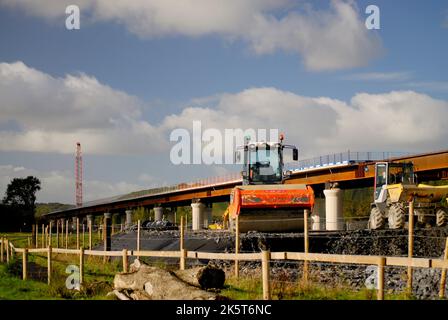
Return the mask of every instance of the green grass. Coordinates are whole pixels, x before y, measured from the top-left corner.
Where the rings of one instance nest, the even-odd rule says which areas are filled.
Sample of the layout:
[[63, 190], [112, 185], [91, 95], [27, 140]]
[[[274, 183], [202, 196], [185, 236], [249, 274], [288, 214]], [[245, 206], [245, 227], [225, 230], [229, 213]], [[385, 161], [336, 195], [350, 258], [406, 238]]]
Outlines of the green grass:
[[[79, 266], [79, 259], [78, 255], [62, 254], [53, 254], [53, 269], [51, 286], [47, 285], [47, 256], [43, 254], [33, 254], [28, 255], [29, 267], [29, 279], [25, 281], [21, 280], [22, 275], [21, 256], [19, 255], [8, 264], [0, 264], [0, 299], [28, 300], [43, 299], [110, 299], [105, 295], [111, 291], [115, 274], [122, 271], [122, 263], [121, 258], [111, 259], [106, 264], [103, 257], [86, 256], [84, 262], [84, 285], [81, 291], [67, 289], [65, 282], [68, 276], [65, 269], [70, 265]], [[365, 289], [357, 291], [347, 286], [330, 287], [322, 284], [312, 283], [306, 285], [302, 283], [290, 281], [290, 279], [280, 279], [284, 281], [271, 281], [271, 293], [272, 299], [298, 300], [376, 300], [376, 291]], [[263, 292], [260, 274], [238, 278], [232, 277], [226, 279], [226, 287], [221, 291], [221, 295], [234, 300], [257, 300], [262, 299]], [[16, 247], [27, 247], [29, 234], [8, 233], [8, 237]], [[412, 299], [406, 293], [400, 294], [387, 293], [384, 298], [401, 300]], [[168, 268], [163, 262], [154, 262], [155, 266], [162, 268]], [[76, 235], [70, 235], [71, 248], [76, 242]]]
[[[332, 287], [314, 283], [305, 284], [298, 282], [279, 282], [271, 281], [271, 298], [274, 300], [377, 300], [377, 295], [375, 290], [363, 289], [357, 291], [347, 286]], [[226, 287], [221, 291], [221, 295], [234, 300], [261, 300], [263, 296], [263, 292], [261, 279], [257, 277], [236, 278], [232, 277], [226, 280]], [[390, 293], [385, 295], [385, 300], [401, 300], [414, 299], [406, 294], [394, 294]]]
[[[47, 283], [47, 258], [46, 254], [29, 253], [28, 258], [28, 280], [25, 281], [21, 280], [22, 274], [22, 261], [21, 254], [17, 254], [17, 257], [12, 256], [9, 264], [0, 264], [1, 269], [0, 276], [0, 299], [12, 299], [17, 300], [28, 299], [109, 299], [105, 296], [112, 288], [113, 279], [116, 273], [121, 271], [121, 259], [117, 259], [104, 263], [103, 257], [85, 256], [84, 265], [84, 286], [80, 291], [67, 289], [65, 283], [67, 278], [70, 274], [66, 272], [66, 268], [70, 265], [74, 265], [79, 266], [79, 256], [66, 254], [53, 254], [53, 259], [52, 282], [50, 286]], [[15, 247], [28, 247], [30, 233], [7, 233], [0, 236], [7, 236], [9, 240], [13, 243]], [[74, 248], [76, 245], [76, 234], [69, 235], [69, 248]], [[96, 243], [101, 242], [96, 233], [93, 234]], [[53, 239], [53, 246], [56, 247], [56, 239]], [[88, 245], [87, 234], [85, 244]], [[39, 248], [41, 238], [39, 234]]]
[[56, 299], [49, 290], [48, 284], [42, 282], [31, 280], [24, 281], [17, 277], [9, 273], [8, 268], [6, 264], [0, 264], [0, 300], [41, 300]]

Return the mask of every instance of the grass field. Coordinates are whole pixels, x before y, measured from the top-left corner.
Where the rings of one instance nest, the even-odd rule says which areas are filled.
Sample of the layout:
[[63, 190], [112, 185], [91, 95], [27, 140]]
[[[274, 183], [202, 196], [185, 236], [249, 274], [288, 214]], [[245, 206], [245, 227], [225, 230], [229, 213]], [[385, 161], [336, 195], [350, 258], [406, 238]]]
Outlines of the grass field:
[[[29, 254], [28, 273], [28, 280], [22, 281], [22, 263], [20, 254], [8, 263], [0, 264], [0, 299], [28, 300], [53, 299], [114, 299], [114, 297], [107, 297], [107, 293], [112, 290], [114, 274], [122, 271], [121, 258], [110, 259], [106, 264], [103, 257], [85, 256], [84, 285], [80, 290], [67, 289], [66, 285], [67, 277], [71, 275], [65, 271], [69, 265], [79, 265], [78, 256], [73, 255], [59, 254], [53, 254], [53, 269], [51, 286], [47, 284], [47, 258], [45, 254]], [[321, 284], [311, 283], [305, 285], [298, 282], [277, 282], [273, 281], [271, 286], [272, 290], [272, 299], [303, 300], [376, 300], [376, 291], [364, 289], [357, 291], [347, 286], [333, 287], [325, 286]], [[226, 281], [225, 287], [220, 294], [234, 300], [255, 300], [262, 299], [262, 284], [259, 275], [236, 278], [230, 276]], [[8, 237], [16, 247], [27, 247], [30, 234], [9, 233]], [[386, 299], [412, 299], [405, 294], [386, 294]], [[76, 236], [70, 235], [70, 244], [76, 244]], [[158, 267], [166, 268], [174, 266], [167, 266], [162, 263], [156, 263]], [[101, 240], [96, 237], [95, 242]]]

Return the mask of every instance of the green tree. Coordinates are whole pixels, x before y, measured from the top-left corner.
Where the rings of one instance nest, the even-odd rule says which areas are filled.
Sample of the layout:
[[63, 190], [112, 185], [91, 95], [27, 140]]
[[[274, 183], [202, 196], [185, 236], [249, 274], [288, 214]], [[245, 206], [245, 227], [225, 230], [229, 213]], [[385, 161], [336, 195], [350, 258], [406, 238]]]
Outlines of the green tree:
[[41, 189], [41, 183], [39, 179], [33, 176], [29, 176], [25, 178], [15, 178], [8, 184], [3, 201], [3, 204], [10, 206], [18, 219], [20, 223], [20, 225], [29, 227], [33, 223], [34, 219], [36, 192]]

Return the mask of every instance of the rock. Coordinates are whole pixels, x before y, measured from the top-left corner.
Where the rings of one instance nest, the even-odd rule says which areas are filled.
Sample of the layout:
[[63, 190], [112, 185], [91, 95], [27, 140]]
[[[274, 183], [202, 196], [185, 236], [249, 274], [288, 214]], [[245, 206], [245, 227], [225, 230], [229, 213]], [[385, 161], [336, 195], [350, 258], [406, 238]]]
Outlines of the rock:
[[[217, 294], [200, 289], [200, 284], [198, 279], [197, 282], [198, 286], [195, 286], [182, 280], [175, 272], [171, 272], [158, 268], [149, 266], [136, 259], [130, 266], [131, 273], [121, 273], [116, 275], [114, 279], [114, 291], [119, 299], [124, 300], [127, 298], [134, 300], [215, 300], [220, 298]], [[202, 268], [188, 272], [188, 270], [180, 275], [191, 280], [204, 278], [208, 280], [204, 281], [208, 285], [213, 282], [208, 279], [207, 273], [210, 272], [218, 274], [213, 268]]]

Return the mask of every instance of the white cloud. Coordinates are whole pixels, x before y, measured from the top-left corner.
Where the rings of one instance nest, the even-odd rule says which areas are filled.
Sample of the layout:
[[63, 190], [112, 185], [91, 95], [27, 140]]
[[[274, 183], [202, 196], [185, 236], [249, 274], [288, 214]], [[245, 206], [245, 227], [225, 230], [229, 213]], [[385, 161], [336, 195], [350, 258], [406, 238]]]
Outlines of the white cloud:
[[145, 105], [137, 98], [98, 82], [95, 78], [82, 74], [76, 76], [68, 75], [63, 78], [56, 78], [27, 66], [21, 62], [14, 63], [0, 63], [0, 122], [13, 121], [19, 125], [21, 131], [0, 131], [0, 150], [7, 151], [39, 151], [65, 153], [73, 153], [75, 142], [80, 141], [85, 151], [99, 154], [134, 153], [147, 153], [151, 150], [163, 148], [157, 129], [142, 119], [141, 110]]
[[305, 155], [313, 156], [317, 154], [350, 149], [375, 150], [425, 150], [443, 147], [448, 135], [444, 121], [448, 108], [447, 101], [435, 99], [429, 96], [411, 91], [399, 91], [381, 94], [358, 93], [348, 102], [326, 97], [308, 97], [272, 88], [252, 88], [233, 94], [227, 93], [196, 99], [180, 113], [166, 116], [157, 126], [142, 119], [140, 110], [144, 104], [136, 98], [111, 88], [86, 75], [73, 76], [69, 75], [64, 78], [55, 78], [17, 62], [12, 64], [0, 63], [0, 121], [12, 121], [19, 124], [21, 131], [0, 131], [0, 151], [23, 151], [73, 153], [75, 141], [81, 141], [85, 154], [149, 154], [163, 152], [168, 155], [170, 146], [168, 139], [170, 131], [176, 128], [191, 128], [193, 120], [201, 120], [204, 128], [230, 129], [237, 128], [253, 128], [278, 129], [286, 134], [290, 142], [298, 145]]
[[369, 73], [361, 73], [353, 74], [342, 77], [342, 79], [346, 80], [365, 81], [402, 81], [410, 79], [412, 75], [411, 74], [410, 72], [373, 72]]
[[[41, 190], [37, 192], [37, 202], [50, 202], [75, 203], [75, 186], [73, 173], [62, 171], [42, 171], [20, 167], [19, 171], [12, 165], [0, 165], [0, 197], [2, 198], [10, 181], [14, 178], [20, 178], [32, 175], [40, 179], [41, 183]], [[124, 194], [134, 191], [144, 189], [146, 186], [122, 181], [112, 183], [103, 181], [86, 179], [84, 182], [84, 202], [117, 195]]]
[[427, 95], [409, 91], [397, 91], [381, 94], [373, 94], [361, 93], [354, 96], [349, 103], [335, 99], [324, 97], [315, 98], [302, 96], [272, 88], [252, 88], [236, 94], [221, 95], [214, 108], [197, 105], [184, 109], [181, 114], [166, 117], [163, 126], [167, 128], [191, 128], [192, 120], [201, 120], [203, 128], [217, 128], [223, 130], [227, 128], [279, 129], [280, 132], [284, 132], [288, 143], [296, 144], [301, 149], [301, 157], [308, 157], [347, 150], [358, 151], [426, 151], [444, 148], [448, 135], [448, 129], [445, 124], [445, 120], [448, 115], [448, 101], [434, 99]]
[[[115, 22], [123, 25], [131, 32], [143, 38], [150, 38], [177, 35], [197, 37], [215, 34], [220, 35], [227, 39], [244, 39], [257, 54], [266, 54], [281, 50], [300, 54], [306, 67], [313, 71], [331, 70], [363, 66], [382, 53], [382, 45], [379, 36], [374, 32], [366, 29], [364, 23], [365, 17], [360, 15], [363, 11], [358, 9], [355, 2], [351, 0], [332, 0], [329, 9], [312, 9], [310, 4], [303, 1], [298, 4], [290, 0], [134, 0], [85, 0], [77, 2], [81, 10], [82, 19], [97, 21]], [[0, 0], [1, 5], [23, 9], [26, 13], [55, 21], [64, 19], [65, 9], [73, 1], [65, 0]]]
[[253, 28], [249, 31], [249, 38], [256, 52], [261, 53], [269, 53], [280, 49], [301, 54], [305, 65], [308, 69], [316, 71], [332, 70], [357, 67], [365, 65], [371, 60], [382, 54], [382, 45], [379, 36], [366, 29], [353, 1], [345, 1], [333, 0], [329, 11], [318, 11], [310, 9], [305, 13], [299, 13], [293, 12], [281, 19], [277, 19], [271, 16], [261, 15], [256, 17]]
[[[90, 154], [118, 154], [146, 152], [150, 154], [163, 151], [168, 162], [169, 148], [168, 137], [171, 130], [178, 128], [191, 129], [193, 121], [200, 120], [204, 130], [208, 128], [224, 129], [247, 128], [278, 129], [286, 134], [286, 142], [299, 146], [301, 158], [347, 150], [358, 151], [428, 151], [446, 148], [448, 129], [444, 121], [448, 116], [448, 101], [435, 99], [428, 95], [410, 91], [395, 91], [379, 94], [358, 93], [349, 102], [327, 97], [309, 97], [273, 88], [252, 88], [236, 93], [226, 93], [194, 99], [190, 105], [179, 113], [166, 116], [157, 127], [141, 119], [142, 102], [126, 93], [114, 90], [85, 75], [55, 78], [19, 63], [9, 64], [0, 64], [0, 121], [13, 121], [19, 124], [21, 131], [0, 131], [0, 151], [24, 151], [73, 153], [75, 142], [79, 140], [83, 143], [84, 152]], [[42, 172], [18, 166], [0, 165], [0, 193], [14, 176], [37, 175], [44, 185], [38, 196], [38, 200], [44, 202], [52, 201], [73, 202], [74, 190], [73, 172], [55, 171]], [[118, 181], [111, 183], [86, 178], [85, 185], [86, 201], [148, 188], [174, 178], [172, 177], [159, 177], [157, 171], [141, 174], [134, 182]], [[219, 174], [226, 173], [228, 168], [223, 166], [216, 166], [213, 171]], [[162, 159], [154, 162], [154, 168], [167, 165]], [[157, 149], [156, 145], [165, 145], [167, 149]], [[175, 178], [178, 183], [183, 178]]]

